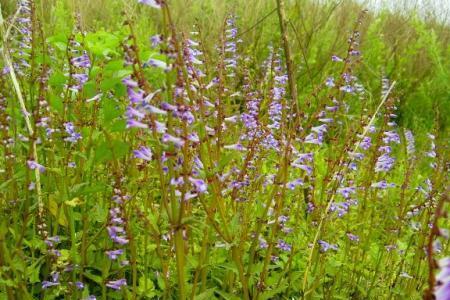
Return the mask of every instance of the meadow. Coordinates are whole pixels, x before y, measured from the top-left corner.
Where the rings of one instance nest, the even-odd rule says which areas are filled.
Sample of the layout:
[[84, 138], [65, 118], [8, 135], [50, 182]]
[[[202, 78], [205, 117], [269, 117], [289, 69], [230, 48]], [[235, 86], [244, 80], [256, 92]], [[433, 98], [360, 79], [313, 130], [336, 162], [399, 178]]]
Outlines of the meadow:
[[364, 3], [352, 1], [276, 0], [0, 0], [0, 292], [1, 299], [227, 299], [450, 299], [449, 186], [450, 62], [450, 22], [431, 11], [367, 9]]

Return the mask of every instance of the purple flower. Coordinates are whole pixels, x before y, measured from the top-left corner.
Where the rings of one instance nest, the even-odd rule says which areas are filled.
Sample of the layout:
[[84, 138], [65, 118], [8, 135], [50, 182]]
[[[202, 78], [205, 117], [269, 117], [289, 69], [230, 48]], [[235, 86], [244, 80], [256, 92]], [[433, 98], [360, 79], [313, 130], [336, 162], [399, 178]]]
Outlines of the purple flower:
[[385, 180], [381, 180], [383, 181], [377, 182], [372, 184], [371, 187], [382, 189], [386, 189], [388, 185], [387, 184]]
[[382, 146], [377, 149], [381, 152], [387, 153], [391, 153], [392, 151], [392, 147], [390, 146]]
[[116, 250], [106, 251], [106, 253], [109, 259], [112, 260], [116, 260], [119, 256], [123, 254], [124, 250], [123, 249], [120, 249]]
[[161, 4], [160, 1], [156, 0], [138, 0], [138, 3], [141, 3], [149, 6], [153, 8], [159, 9], [161, 8]]
[[91, 66], [90, 58], [89, 57], [85, 51], [83, 54], [83, 55], [71, 59], [71, 63], [76, 67], [85, 68], [90, 68]]
[[359, 242], [359, 238], [358, 236], [351, 233], [347, 233], [347, 236], [350, 240], [355, 242]]
[[129, 240], [122, 236], [115, 236], [117, 237], [113, 238], [113, 241], [118, 244], [123, 245], [124, 245], [128, 244]]
[[330, 112], [335, 112], [337, 111], [339, 107], [337, 106], [326, 106], [325, 109]]
[[193, 132], [195, 133], [192, 133], [188, 134], [187, 139], [192, 142], [195, 143], [199, 143], [200, 141], [200, 139], [197, 133]]
[[60, 242], [60, 237], [58, 236], [53, 236], [51, 237], [47, 237], [45, 241], [45, 242], [49, 247], [53, 247], [55, 243], [56, 244]]
[[[117, 234], [125, 234], [125, 231], [123, 227], [115, 226], [108, 226], [107, 229], [109, 235], [112, 240], [116, 243], [122, 245], [126, 244], [129, 242], [127, 238], [125, 237]], [[119, 220], [122, 222], [123, 222], [121, 218], [113, 218], [112, 220], [113, 222]]]
[[278, 239], [277, 248], [278, 248], [283, 251], [290, 252], [292, 248], [291, 245], [288, 244], [284, 241], [280, 239], [279, 241]]
[[126, 280], [124, 279], [118, 279], [120, 280], [110, 281], [105, 285], [108, 287], [116, 290], [120, 290], [122, 286], [126, 286], [127, 284]]
[[347, 214], [350, 204], [348, 201], [343, 202], [331, 203], [329, 211], [332, 212], [337, 211], [338, 215], [338, 217], [342, 217], [346, 214]]
[[378, 157], [375, 167], [375, 172], [386, 172], [392, 169], [393, 166], [395, 161], [394, 158], [390, 157], [389, 154], [385, 153]]
[[363, 153], [355, 152], [350, 152], [348, 153], [350, 158], [356, 160], [362, 160], [364, 158], [364, 154]]
[[371, 138], [366, 136], [367, 137], [364, 137], [359, 146], [360, 147], [364, 150], [368, 150], [370, 148], [371, 144]]
[[305, 162], [306, 161], [312, 162], [313, 160], [313, 153], [311, 152], [307, 153], [305, 153], [299, 154], [297, 155], [297, 159], [293, 162], [296, 164], [301, 164]]
[[204, 180], [200, 179], [196, 179], [191, 177], [189, 177], [189, 181], [193, 184], [198, 193], [205, 193], [207, 190], [207, 185]]
[[150, 105], [146, 105], [145, 107], [150, 113], [163, 115], [167, 115], [167, 111], [162, 109], [160, 109], [154, 106]]
[[129, 119], [128, 121], [127, 119], [127, 123], [126, 127], [129, 128], [140, 128], [144, 129], [148, 128], [148, 125], [141, 122], [137, 121], [133, 119]]
[[143, 91], [139, 89], [136, 92], [133, 88], [129, 87], [128, 86], [127, 91], [128, 97], [131, 103], [142, 103], [144, 99], [144, 91]]
[[43, 281], [42, 284], [42, 288], [45, 289], [46, 289], [50, 287], [55, 286], [60, 284], [59, 282]]
[[326, 252], [331, 249], [332, 250], [336, 251], [338, 250], [338, 246], [334, 244], [330, 244], [325, 241], [321, 240], [318, 241], [318, 242], [321, 248], [322, 249], [320, 249], [322, 253]]
[[147, 147], [142, 146], [137, 150], [135, 150], [133, 151], [135, 158], [144, 159], [142, 160], [151, 161], [152, 159], [152, 154], [151, 150]]
[[388, 132], [384, 132], [383, 142], [386, 144], [393, 142], [399, 144], [400, 142], [400, 138], [398, 134], [394, 131], [386, 131]]
[[145, 117], [145, 113], [144, 113], [139, 110], [134, 108], [135, 107], [129, 106], [127, 108], [126, 114], [129, 119], [136, 117], [137, 118], [140, 120], [144, 118]]
[[155, 67], [163, 69], [165, 71], [169, 71], [171, 68], [164, 62], [160, 60], [151, 58], [144, 64], [147, 66]]
[[333, 122], [333, 118], [319, 118], [319, 121], [323, 123], [331, 123]]
[[356, 192], [356, 188], [354, 187], [342, 187], [344, 188], [340, 188], [336, 191], [340, 194], [345, 198], [347, 199], [350, 198], [350, 195], [355, 193]]
[[111, 238], [113, 238], [117, 237], [118, 232], [119, 233], [123, 233], [124, 231], [125, 230], [121, 227], [117, 226], [108, 226], [107, 229], [108, 233]]
[[329, 87], [333, 87], [335, 86], [334, 79], [332, 77], [328, 77], [326, 80], [325, 85]]
[[166, 124], [155, 120], [154, 123], [154, 129], [157, 131], [155, 132], [161, 133], [165, 133], [167, 129]]
[[38, 169], [40, 173], [42, 173], [46, 171], [45, 167], [33, 160], [28, 160], [27, 163], [28, 167], [32, 170]]
[[183, 146], [185, 142], [181, 138], [173, 136], [167, 133], [164, 133], [162, 137], [162, 142], [165, 143], [170, 142], [174, 144], [174, 145], [178, 147], [182, 147]]
[[262, 249], [266, 249], [268, 248], [268, 244], [266, 240], [264, 238], [260, 237], [259, 240], [259, 247]]
[[305, 184], [304, 183], [302, 179], [298, 178], [299, 179], [296, 179], [292, 181], [287, 183], [286, 186], [288, 189], [293, 190], [298, 186], [301, 185]]
[[289, 219], [289, 217], [284, 215], [282, 215], [278, 217], [278, 221], [283, 224], [287, 222]]
[[64, 124], [66, 133], [69, 135], [68, 137], [64, 138], [64, 140], [72, 143], [76, 143], [78, 140], [82, 138], [80, 134], [75, 131], [75, 127], [72, 122], [67, 122], [65, 123]]
[[349, 85], [345, 85], [339, 88], [342, 91], [349, 93], [353, 93], [354, 91], [354, 90], [353, 86]]
[[52, 281], [43, 281], [42, 284], [42, 288], [45, 289], [49, 288], [50, 287], [55, 286], [60, 284], [59, 281], [59, 273], [57, 272], [52, 272], [51, 277], [52, 275]]
[[327, 132], [327, 125], [325, 124], [324, 124], [314, 127], [311, 128], [311, 131], [316, 133], [318, 134], [322, 134], [326, 132]]
[[170, 183], [171, 185], [175, 186], [179, 186], [183, 184], [184, 182], [184, 178], [181, 176], [177, 178], [171, 178]]
[[323, 142], [323, 135], [317, 135], [313, 133], [310, 133], [310, 134], [306, 136], [304, 141], [305, 143], [321, 145]]
[[342, 62], [343, 60], [343, 59], [335, 55], [334, 55], [331, 57], [332, 61], [337, 62]]
[[446, 258], [441, 259], [438, 263], [440, 270], [436, 277], [437, 284], [434, 293], [436, 297], [436, 300], [449, 300], [450, 290], [450, 257], [446, 257]]
[[150, 39], [150, 43], [151, 41], [152, 48], [156, 48], [160, 43], [161, 45], [162, 39], [162, 38], [160, 34], [155, 34], [157, 35], [153, 35]]
[[125, 77], [122, 81], [123, 84], [129, 88], [134, 88], [138, 87], [138, 83], [135, 81], [130, 78], [132, 77]]

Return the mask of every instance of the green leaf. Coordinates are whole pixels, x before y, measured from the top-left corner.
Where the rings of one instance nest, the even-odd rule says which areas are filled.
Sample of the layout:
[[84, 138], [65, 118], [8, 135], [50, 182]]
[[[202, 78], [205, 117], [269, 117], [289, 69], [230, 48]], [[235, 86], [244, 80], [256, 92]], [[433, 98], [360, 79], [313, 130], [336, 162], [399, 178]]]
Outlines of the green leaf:
[[155, 290], [154, 284], [152, 280], [143, 276], [144, 277], [140, 277], [138, 281], [138, 287], [137, 291], [139, 295], [148, 297], [148, 298], [152, 297], [156, 295]]
[[118, 159], [122, 158], [129, 153], [129, 144], [123, 141], [115, 140], [110, 141], [104, 141], [97, 146], [95, 152], [95, 162], [104, 162], [112, 160], [113, 158]]
[[97, 275], [92, 274], [88, 271], [86, 271], [85, 273], [84, 271], [84, 276], [85, 276], [95, 282], [99, 284], [102, 284], [102, 277]]
[[120, 43], [120, 38], [114, 34], [101, 30], [100, 31], [88, 33], [85, 38], [85, 43], [90, 53], [91, 53], [97, 56], [106, 56], [112, 53], [112, 54], [119, 53], [116, 51]]

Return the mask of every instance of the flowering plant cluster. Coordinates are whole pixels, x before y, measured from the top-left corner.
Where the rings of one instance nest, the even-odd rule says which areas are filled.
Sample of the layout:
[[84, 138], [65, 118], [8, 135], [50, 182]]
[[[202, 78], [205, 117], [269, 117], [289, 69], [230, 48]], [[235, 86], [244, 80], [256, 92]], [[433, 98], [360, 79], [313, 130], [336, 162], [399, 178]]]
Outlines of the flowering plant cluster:
[[[0, 231], [0, 298], [17, 299], [152, 299], [178, 299], [215, 297], [221, 299], [347, 298], [363, 299], [435, 297], [439, 300], [449, 299], [448, 237], [446, 215], [448, 204], [448, 162], [438, 127], [425, 137], [399, 125], [401, 94], [397, 92], [396, 82], [381, 73], [377, 88], [365, 86], [361, 45], [363, 38], [360, 29], [368, 12], [362, 11], [349, 34], [345, 51], [329, 56], [331, 67], [311, 93], [297, 93], [296, 74], [302, 68], [292, 67], [288, 41], [265, 46], [265, 60], [252, 56], [238, 26], [240, 17], [230, 14], [223, 21], [215, 47], [208, 47], [202, 27], [195, 25], [191, 32], [178, 31], [167, 0], [138, 0], [139, 8], [161, 19], [160, 31], [144, 37], [136, 35], [135, 20], [124, 13], [124, 26], [116, 33], [85, 31], [78, 17], [68, 35], [46, 36], [33, 0], [20, 0], [17, 15], [8, 20], [14, 29], [1, 28], [4, 42], [0, 80], [0, 133], [2, 140]], [[417, 140], [426, 139], [426, 149]], [[280, 23], [285, 15], [280, 11]]]

